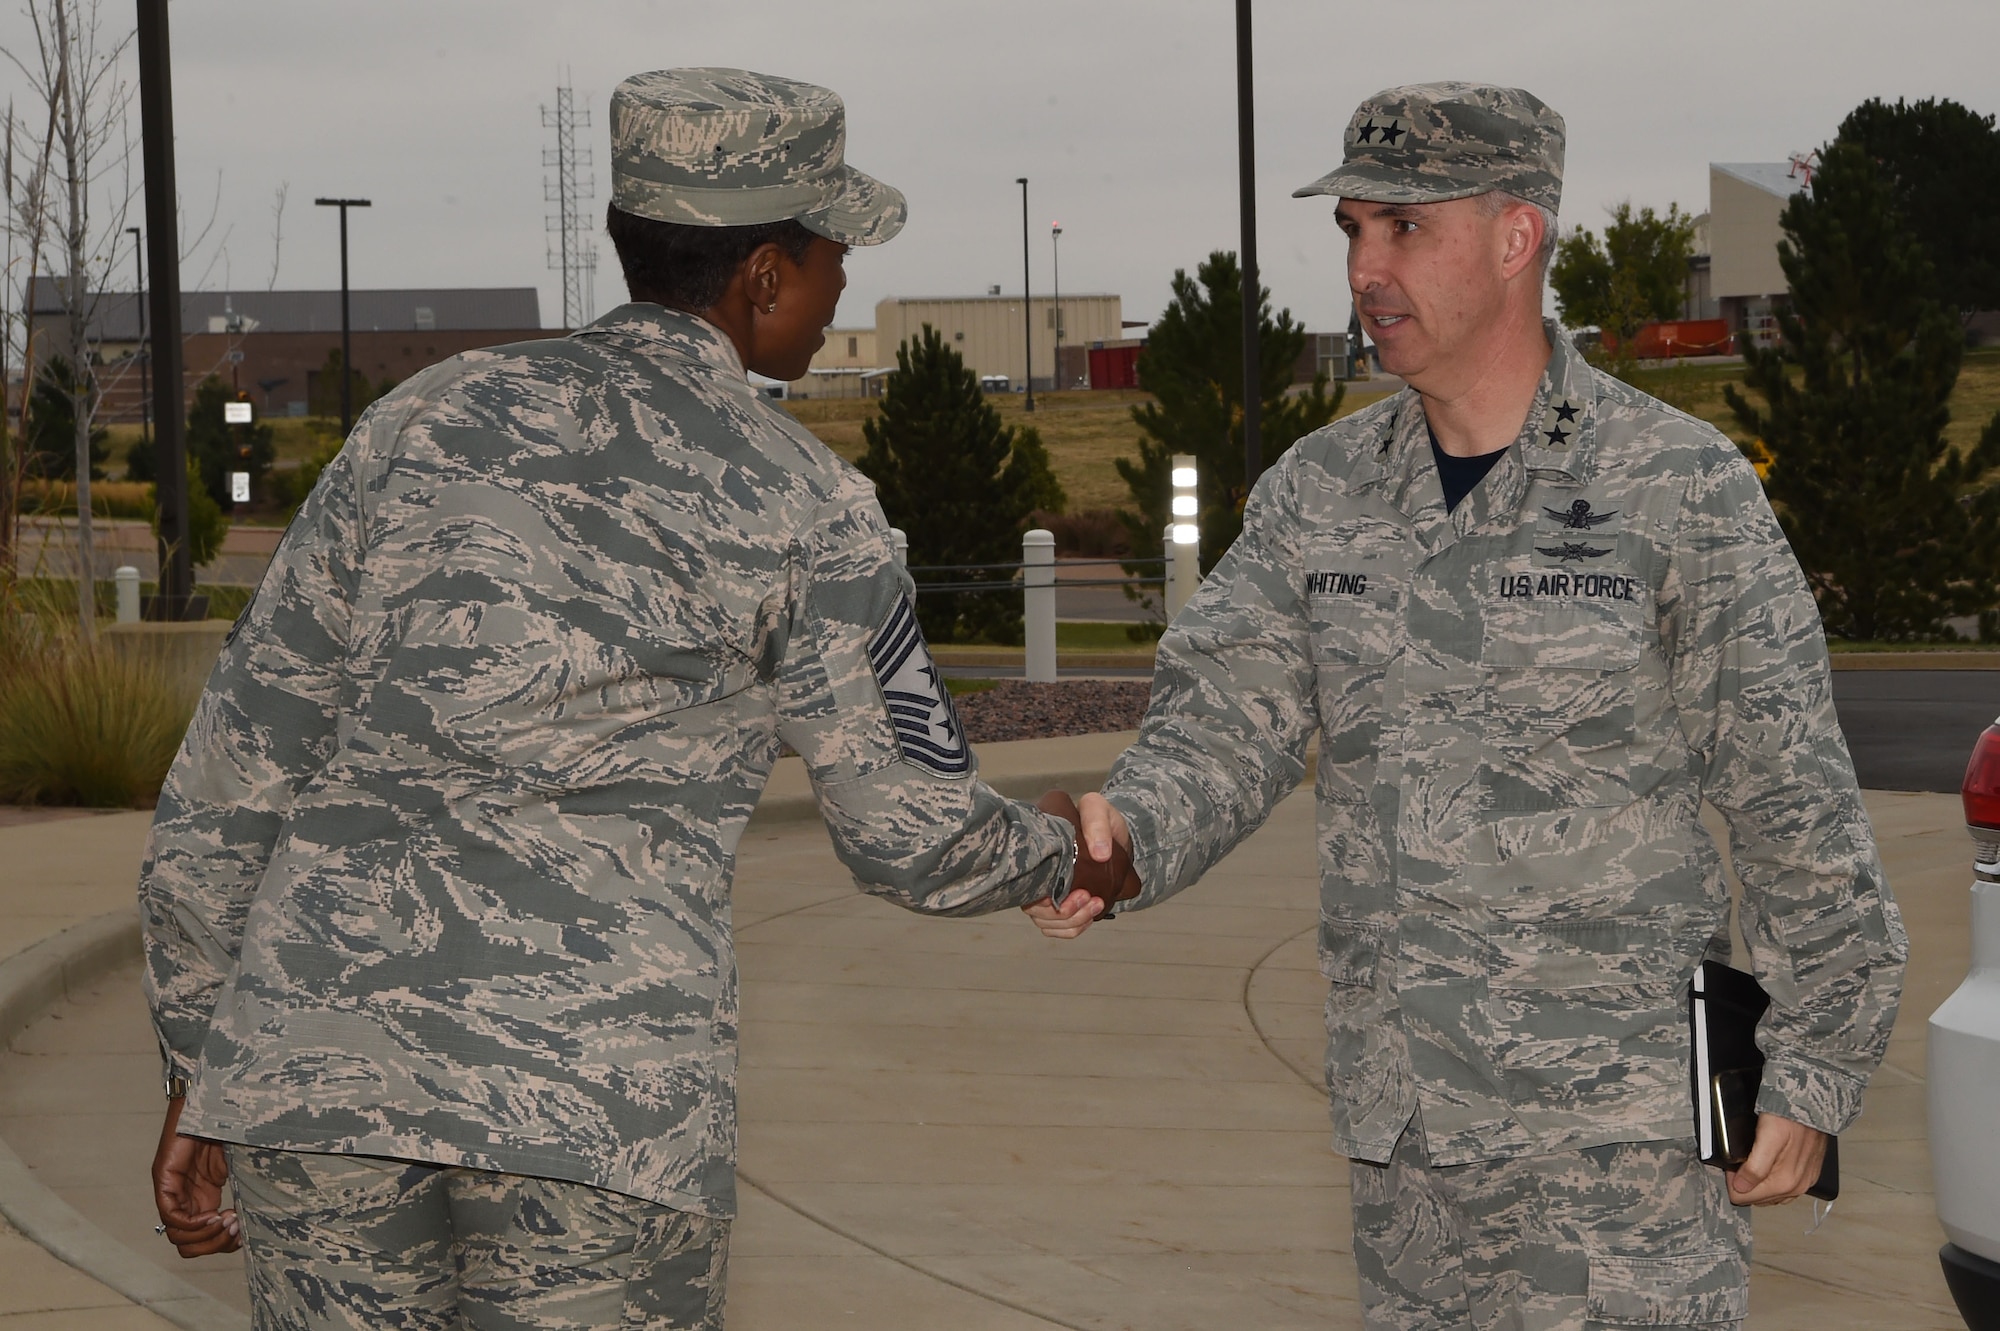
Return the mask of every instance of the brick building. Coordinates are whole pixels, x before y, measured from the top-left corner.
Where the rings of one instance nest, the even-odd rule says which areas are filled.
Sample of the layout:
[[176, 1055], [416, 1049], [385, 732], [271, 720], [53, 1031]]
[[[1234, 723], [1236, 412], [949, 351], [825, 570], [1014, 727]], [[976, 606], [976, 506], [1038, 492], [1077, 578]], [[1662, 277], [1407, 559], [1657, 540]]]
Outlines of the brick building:
[[[319, 392], [319, 378], [330, 354], [340, 347], [340, 291], [191, 292], [182, 294], [183, 401], [210, 374], [250, 394], [261, 415], [304, 415]], [[542, 328], [535, 287], [349, 291], [354, 368], [374, 383], [397, 382], [432, 364], [469, 349], [561, 334]], [[98, 419], [105, 422], [137, 422], [141, 419], [140, 302], [131, 292], [104, 292], [92, 303], [90, 340], [103, 397]], [[40, 278], [34, 287], [37, 361], [59, 353], [67, 341], [66, 319], [55, 278]]]

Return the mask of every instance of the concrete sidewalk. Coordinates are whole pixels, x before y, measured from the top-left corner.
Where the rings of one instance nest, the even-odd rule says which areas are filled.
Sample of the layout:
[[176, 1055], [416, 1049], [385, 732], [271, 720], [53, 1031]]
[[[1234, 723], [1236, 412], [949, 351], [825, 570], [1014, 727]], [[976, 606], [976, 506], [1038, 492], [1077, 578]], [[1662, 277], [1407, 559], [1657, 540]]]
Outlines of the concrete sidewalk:
[[[854, 892], [786, 776], [744, 839], [734, 907], [743, 976], [742, 1213], [735, 1234], [729, 1321], [732, 1331], [804, 1328], [1296, 1328], [1357, 1325], [1344, 1162], [1330, 1153], [1320, 1074], [1322, 982], [1313, 955], [1317, 895], [1310, 795], [1297, 795], [1205, 882], [1168, 906], [1103, 925], [1075, 944], [1048, 944], [1012, 913], [971, 921], [922, 920]], [[1799, 1206], [1758, 1211], [1752, 1329], [1958, 1328], [1938, 1271], [1923, 1106], [1923, 1021], [1965, 974], [1968, 850], [1955, 797], [1873, 794], [1868, 801], [1912, 935], [1913, 966], [1901, 1024], [1863, 1120], [1843, 1144], [1845, 1197], [1816, 1236]], [[158, 1124], [157, 1067], [131, 965], [82, 988], [17, 1038], [0, 1063], [0, 1135], [47, 1186], [127, 1247], [240, 1308], [241, 1282], [227, 1258], [185, 1265], [154, 1235], [145, 1172]], [[74, 920], [128, 907], [145, 818], [138, 814], [0, 829], [0, 948], [10, 952]], [[0, 1234], [0, 1331], [168, 1324], [13, 1235]], [[1106, 766], [1125, 737], [982, 747], [984, 767], [1006, 785], [1035, 784], [1038, 765], [1077, 777]]]

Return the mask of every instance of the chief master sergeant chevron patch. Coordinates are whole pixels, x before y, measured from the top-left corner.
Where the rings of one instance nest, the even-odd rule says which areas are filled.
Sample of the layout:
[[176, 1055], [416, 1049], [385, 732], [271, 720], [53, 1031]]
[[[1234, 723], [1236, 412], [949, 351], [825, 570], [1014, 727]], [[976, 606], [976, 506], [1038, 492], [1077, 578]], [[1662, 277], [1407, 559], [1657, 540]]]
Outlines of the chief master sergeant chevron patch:
[[899, 748], [904, 759], [948, 778], [971, 772], [971, 761], [962, 728], [947, 690], [929, 653], [909, 597], [899, 599], [886, 622], [869, 642], [869, 657], [892, 718]]

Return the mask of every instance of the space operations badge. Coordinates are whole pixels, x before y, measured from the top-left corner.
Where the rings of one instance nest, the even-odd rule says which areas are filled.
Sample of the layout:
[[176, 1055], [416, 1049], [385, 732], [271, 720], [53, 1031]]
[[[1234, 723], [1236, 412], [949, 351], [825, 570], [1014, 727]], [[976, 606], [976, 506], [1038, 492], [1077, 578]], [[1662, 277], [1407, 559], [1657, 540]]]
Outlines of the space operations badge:
[[972, 771], [971, 757], [949, 693], [928, 650], [909, 597], [903, 595], [868, 645], [869, 658], [892, 720], [901, 758], [944, 777], [962, 776]]

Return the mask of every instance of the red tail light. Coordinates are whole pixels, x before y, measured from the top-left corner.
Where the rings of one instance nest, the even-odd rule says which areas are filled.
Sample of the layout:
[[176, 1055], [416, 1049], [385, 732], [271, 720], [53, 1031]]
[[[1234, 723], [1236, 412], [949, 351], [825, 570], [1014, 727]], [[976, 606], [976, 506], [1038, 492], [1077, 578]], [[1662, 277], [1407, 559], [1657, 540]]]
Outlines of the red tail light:
[[2000, 721], [1996, 721], [1983, 732], [1976, 744], [1967, 767], [1961, 791], [1967, 824], [1975, 827], [2000, 830]]

